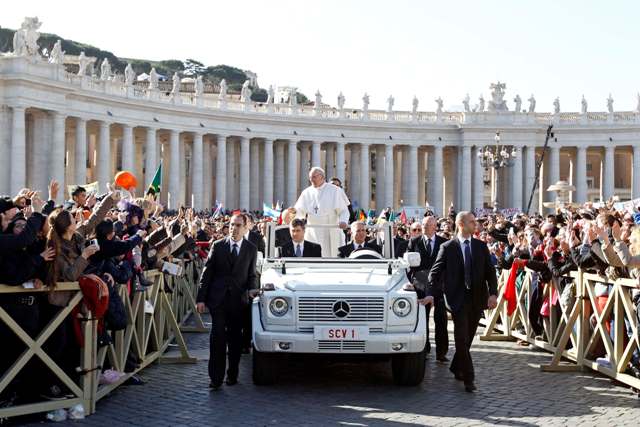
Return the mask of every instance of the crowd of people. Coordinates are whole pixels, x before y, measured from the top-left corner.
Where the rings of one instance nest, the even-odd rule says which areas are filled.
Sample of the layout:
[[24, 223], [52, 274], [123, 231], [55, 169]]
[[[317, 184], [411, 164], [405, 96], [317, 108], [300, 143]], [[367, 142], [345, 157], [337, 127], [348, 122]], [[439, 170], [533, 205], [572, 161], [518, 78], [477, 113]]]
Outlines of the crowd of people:
[[[151, 194], [142, 198], [134, 198], [129, 191], [109, 185], [109, 191], [103, 195], [90, 194], [82, 187], [75, 187], [68, 201], [61, 205], [55, 204], [60, 190], [58, 182], [51, 181], [46, 197], [26, 188], [13, 197], [0, 197], [0, 284], [22, 288], [20, 292], [0, 292], [0, 306], [33, 339], [69, 304], [75, 290], [55, 290], [62, 282], [80, 282], [86, 306], [98, 310], [101, 302], [108, 301], [99, 335], [99, 345], [109, 344], [113, 331], [124, 329], [128, 323], [118, 288], [125, 285], [129, 298], [153, 285], [143, 274], [148, 270], [159, 269], [176, 259], [192, 259], [207, 253], [196, 244], [197, 240], [209, 241], [213, 234], [207, 234], [203, 219], [187, 208], [167, 213]], [[0, 396], [3, 406], [11, 406], [20, 402], [44, 399], [55, 400], [69, 397], [69, 391], [40, 359], [32, 358]], [[45, 351], [70, 378], [78, 378], [81, 337], [77, 316], [71, 315], [65, 317], [44, 344]], [[5, 373], [25, 350], [25, 344], [5, 322], [0, 322], [0, 340], [4, 348], [0, 356], [0, 372]], [[124, 371], [134, 373], [141, 361], [130, 353]], [[131, 384], [142, 384], [141, 377], [133, 376], [127, 381]], [[93, 295], [85, 290], [98, 288], [98, 293]], [[48, 292], [27, 291], [47, 287]], [[109, 297], [99, 299], [107, 293]], [[105, 371], [112, 367], [104, 366]]]
[[[60, 185], [52, 180], [46, 197], [28, 189], [0, 198], [0, 283], [27, 289], [47, 287], [50, 292], [0, 293], [0, 305], [33, 339], [68, 303], [72, 292], [54, 290], [59, 282], [75, 282], [85, 276], [105, 283], [111, 296], [125, 285], [129, 296], [145, 290], [150, 284], [143, 274], [146, 270], [159, 269], [176, 258], [206, 258], [210, 244], [230, 236], [230, 219], [241, 215], [241, 234], [264, 255], [267, 224], [274, 221], [291, 227], [276, 231], [276, 246], [281, 247], [283, 256], [300, 256], [293, 242], [303, 239], [305, 222], [296, 217], [295, 209], [284, 209], [278, 219], [255, 212], [207, 210], [197, 213], [190, 209], [167, 212], [152, 194], [139, 198], [111, 184], [106, 194], [88, 194], [84, 188], [76, 187], [67, 203], [56, 205]], [[534, 286], [527, 305], [529, 320], [537, 336], [544, 337], [543, 320], [550, 312], [570, 303], [575, 294], [572, 283], [566, 276], [570, 271], [580, 269], [614, 279], [626, 277], [640, 278], [640, 213], [615, 209], [612, 202], [596, 205], [588, 203], [578, 207], [566, 207], [551, 215], [517, 214], [506, 217], [497, 212], [483, 215], [475, 219], [474, 237], [485, 243], [497, 275], [504, 270], [515, 271], [516, 285], [521, 287], [525, 266], [533, 271]], [[382, 244], [379, 224], [392, 221], [395, 256], [401, 256], [407, 251], [421, 252], [422, 265], [412, 269], [411, 279], [417, 282], [426, 280], [420, 273], [427, 274], [440, 247], [456, 235], [456, 212], [451, 207], [446, 215], [439, 217], [427, 211], [422, 219], [394, 215], [390, 208], [363, 221], [352, 211], [349, 226], [344, 231], [352, 251], [362, 246], [378, 251]], [[69, 394], [67, 388], [38, 360], [32, 359], [0, 397], [4, 403], [36, 398], [59, 399]], [[48, 354], [70, 377], [75, 378], [80, 352], [73, 318], [69, 315], [56, 329], [44, 346]], [[446, 362], [448, 349], [447, 318], [443, 296], [436, 294], [427, 309], [434, 309], [436, 359]], [[0, 322], [0, 339], [5, 349], [0, 356], [0, 373], [8, 370], [26, 347], [4, 322]], [[112, 331], [124, 328], [118, 308], [109, 304], [100, 340], [102, 345], [109, 343]], [[560, 281], [560, 295], [550, 300], [544, 290], [555, 277]], [[245, 354], [250, 351], [250, 325], [245, 322], [241, 348]], [[640, 378], [640, 356], [636, 350], [629, 365], [629, 371]], [[596, 290], [602, 308], [612, 287], [598, 284]], [[131, 354], [125, 370], [133, 372], [139, 361]], [[318, 256], [320, 249], [311, 245], [305, 249], [310, 256]], [[632, 289], [632, 297], [636, 307], [640, 302], [640, 291]], [[593, 349], [593, 357], [605, 356], [604, 347]], [[339, 256], [349, 256], [349, 248], [344, 247]], [[629, 319], [625, 319], [629, 334], [633, 334]], [[132, 377], [131, 382], [140, 382], [140, 378]]]

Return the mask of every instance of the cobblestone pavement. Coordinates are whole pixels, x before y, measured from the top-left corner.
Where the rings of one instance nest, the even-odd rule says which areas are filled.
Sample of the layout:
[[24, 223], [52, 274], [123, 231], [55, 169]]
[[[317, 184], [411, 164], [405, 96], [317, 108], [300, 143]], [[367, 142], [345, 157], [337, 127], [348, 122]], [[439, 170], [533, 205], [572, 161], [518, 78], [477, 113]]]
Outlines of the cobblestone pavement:
[[548, 362], [550, 354], [517, 347], [513, 342], [481, 342], [476, 339], [472, 348], [479, 391], [474, 394], [465, 393], [462, 384], [453, 378], [446, 366], [435, 362], [433, 352], [427, 363], [427, 371], [423, 385], [413, 388], [398, 387], [393, 384], [388, 364], [380, 362], [354, 363], [332, 363], [326, 360], [292, 360], [284, 370], [277, 386], [256, 388], [251, 381], [251, 356], [242, 356], [240, 384], [214, 392], [209, 391], [207, 374], [208, 334], [187, 334], [189, 347], [200, 360], [196, 365], [154, 365], [142, 372], [146, 385], [122, 387], [98, 403], [96, 413], [82, 422], [69, 422], [58, 425], [119, 426], [123, 425], [176, 426], [206, 425], [211, 426], [319, 426], [485, 425], [496, 424], [517, 426], [548, 425], [612, 426], [637, 425], [640, 417], [640, 401], [630, 389], [613, 384], [610, 380], [591, 372], [577, 373], [542, 373], [537, 365]]

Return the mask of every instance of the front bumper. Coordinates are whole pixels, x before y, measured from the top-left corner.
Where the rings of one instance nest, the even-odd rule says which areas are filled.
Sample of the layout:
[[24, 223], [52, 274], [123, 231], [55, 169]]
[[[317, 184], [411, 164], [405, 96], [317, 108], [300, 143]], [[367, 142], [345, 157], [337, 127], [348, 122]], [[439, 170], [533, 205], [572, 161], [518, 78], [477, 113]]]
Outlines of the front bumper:
[[[257, 350], [263, 352], [294, 353], [312, 353], [385, 354], [416, 353], [423, 351], [426, 342], [426, 325], [425, 310], [418, 310], [418, 322], [414, 331], [401, 333], [370, 333], [366, 340], [358, 341], [341, 341], [315, 340], [313, 333], [289, 332], [276, 332], [266, 331], [261, 323], [259, 310], [257, 304], [253, 305], [253, 343]], [[398, 344], [402, 344], [402, 348], [398, 349]]]

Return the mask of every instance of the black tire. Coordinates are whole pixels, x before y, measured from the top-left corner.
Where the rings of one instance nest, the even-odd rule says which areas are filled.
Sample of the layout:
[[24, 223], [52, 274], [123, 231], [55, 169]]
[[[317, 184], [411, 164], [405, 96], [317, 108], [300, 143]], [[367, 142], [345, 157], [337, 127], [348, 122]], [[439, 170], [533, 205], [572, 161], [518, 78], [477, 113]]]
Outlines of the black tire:
[[258, 351], [254, 345], [252, 355], [252, 375], [253, 383], [258, 386], [267, 385], [273, 385], [276, 381], [278, 368], [277, 359], [273, 353], [267, 353]]
[[422, 383], [424, 379], [426, 363], [425, 358], [425, 350], [418, 353], [397, 354], [392, 356], [391, 364], [392, 366], [392, 373], [395, 384], [401, 386], [416, 386]]

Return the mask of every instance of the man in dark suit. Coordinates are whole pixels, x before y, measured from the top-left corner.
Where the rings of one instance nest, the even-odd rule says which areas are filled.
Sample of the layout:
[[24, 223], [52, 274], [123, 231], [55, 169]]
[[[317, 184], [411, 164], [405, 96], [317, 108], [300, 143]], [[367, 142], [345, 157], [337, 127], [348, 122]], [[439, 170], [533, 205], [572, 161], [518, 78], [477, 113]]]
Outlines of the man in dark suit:
[[279, 248], [280, 252], [280, 257], [321, 257], [321, 245], [305, 240], [304, 239], [306, 224], [304, 220], [299, 218], [296, 218], [291, 221], [289, 229], [291, 238], [289, 242]]
[[457, 214], [456, 218], [457, 236], [441, 245], [428, 277], [426, 297], [418, 301], [422, 304], [434, 304], [434, 297], [439, 291], [443, 291], [446, 305], [452, 314], [454, 325], [455, 353], [450, 368], [456, 379], [463, 381], [467, 392], [472, 392], [477, 389], [474, 383], [475, 375], [470, 350], [471, 344], [476, 332], [482, 310], [487, 308], [494, 309], [497, 305], [497, 286], [496, 271], [491, 262], [489, 251], [485, 243], [472, 237], [476, 224], [475, 216], [470, 212], [464, 211]]
[[257, 247], [258, 251], [262, 253], [264, 257], [265, 251], [265, 241], [263, 237], [255, 228], [255, 222], [254, 217], [250, 214], [245, 214], [247, 221], [247, 230], [244, 236], [245, 240], [246, 239]]
[[257, 248], [243, 237], [246, 226], [246, 216], [238, 214], [231, 217], [229, 237], [215, 241], [211, 248], [201, 278], [197, 298], [197, 311], [203, 313], [206, 305], [211, 314], [212, 322], [210, 346], [209, 375], [211, 379], [210, 388], [216, 390], [220, 388], [224, 378], [226, 366], [227, 350], [229, 362], [226, 381], [227, 385], [235, 385], [237, 382], [242, 342], [242, 314], [246, 305], [257, 292], [258, 285], [256, 275]]
[[[423, 298], [425, 295], [424, 285], [426, 285], [425, 281], [432, 266], [436, 259], [440, 246], [447, 241], [443, 238], [436, 235], [437, 223], [435, 216], [428, 216], [423, 218], [422, 223], [422, 235], [411, 239], [408, 244], [407, 251], [420, 253], [421, 257], [421, 262], [419, 266], [410, 269], [409, 277], [412, 282], [418, 284], [416, 288], [419, 298]], [[446, 355], [448, 351], [448, 346], [447, 315], [442, 292], [434, 292], [434, 312], [436, 355], [436, 360], [444, 363], [448, 361]], [[431, 348], [429, 337], [429, 318], [431, 310], [431, 305], [426, 305], [427, 354]], [[417, 275], [418, 272], [422, 272], [419, 278]]]
[[360, 221], [356, 221], [351, 224], [351, 228], [352, 242], [346, 244], [338, 248], [338, 255], [342, 258], [348, 258], [353, 251], [364, 249], [371, 249], [381, 254], [382, 250], [377, 244], [370, 241], [366, 241], [366, 226], [364, 222]]

